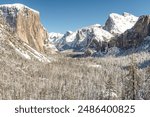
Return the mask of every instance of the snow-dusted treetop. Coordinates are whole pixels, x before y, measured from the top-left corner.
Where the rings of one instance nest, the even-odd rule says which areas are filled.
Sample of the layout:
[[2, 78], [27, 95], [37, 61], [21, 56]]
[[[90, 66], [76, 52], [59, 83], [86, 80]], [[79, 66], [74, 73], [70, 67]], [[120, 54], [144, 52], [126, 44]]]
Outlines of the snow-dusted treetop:
[[12, 9], [13, 8], [17, 9], [17, 11], [19, 11], [25, 8], [26, 8], [38, 14], [39, 14], [39, 12], [35, 10], [24, 5], [19, 3], [14, 3], [16, 4], [6, 4], [0, 5], [0, 8], [8, 9], [8, 8]]

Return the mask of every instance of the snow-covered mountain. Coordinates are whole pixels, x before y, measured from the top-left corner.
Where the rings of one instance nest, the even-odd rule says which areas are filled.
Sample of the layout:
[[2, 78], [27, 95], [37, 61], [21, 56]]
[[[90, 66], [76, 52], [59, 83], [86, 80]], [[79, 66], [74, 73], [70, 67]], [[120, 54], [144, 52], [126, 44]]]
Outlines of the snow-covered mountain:
[[104, 29], [108, 31], [113, 34], [117, 35], [123, 33], [128, 29], [132, 28], [134, 26], [138, 19], [139, 18], [133, 15], [128, 13], [124, 13], [121, 15], [115, 13], [111, 13], [113, 14], [110, 14], [108, 19], [105, 24]]
[[[150, 41], [150, 15], [142, 15], [144, 16], [140, 16], [138, 20], [132, 28], [127, 30], [123, 33], [121, 35], [117, 36], [112, 40], [110, 40], [106, 46], [109, 45], [109, 48], [107, 48], [107, 52], [106, 54], [112, 55], [110, 54], [114, 53], [114, 55], [119, 53], [120, 49], [121, 50], [121, 54], [125, 54], [127, 55], [132, 53], [133, 52], [141, 52], [139, 51], [149, 52], [150, 50], [149, 43], [150, 43], [149, 39]], [[101, 55], [101, 52], [96, 53], [99, 55]]]
[[123, 33], [134, 26], [138, 19], [138, 17], [128, 13], [124, 13], [121, 15], [115, 13], [111, 13], [109, 17], [104, 26], [102, 26], [99, 24], [97, 24], [90, 26], [82, 28], [74, 32], [68, 31], [67, 30], [66, 34], [52, 33], [49, 34], [49, 38], [50, 42], [54, 43], [59, 50], [73, 49], [76, 50], [82, 50], [84, 51], [90, 48], [91, 49], [93, 49], [97, 51], [102, 50], [106, 47], [107, 44], [106, 43], [115, 38], [116, 35], [119, 35]]
[[78, 50], [85, 50], [90, 47], [91, 48], [98, 49], [97, 45], [100, 43], [102, 44], [102, 42], [107, 42], [114, 36], [108, 32], [109, 31], [104, 30], [102, 26], [98, 24], [96, 24], [94, 25], [82, 28], [74, 32], [68, 31], [64, 35], [63, 37], [55, 40], [54, 43], [56, 42], [56, 45], [59, 50], [73, 49]]
[[[40, 20], [39, 12], [21, 4], [7, 4], [5, 5], [0, 5], [0, 16], [3, 20], [3, 21], [2, 25], [6, 23], [9, 28], [9, 33], [13, 33], [16, 37], [16, 38], [15, 42], [10, 39], [9, 38], [10, 43], [9, 43], [16, 51], [18, 53], [28, 59], [32, 58], [31, 57], [30, 55], [35, 55], [35, 54], [40, 57], [46, 59], [41, 55], [34, 51], [49, 53], [54, 53], [58, 50], [57, 49], [62, 51], [63, 50], [72, 49], [76, 51], [82, 51], [86, 52], [88, 50], [97, 51], [95, 52], [104, 51], [112, 44], [109, 42], [113, 42], [118, 43], [114, 40], [116, 40], [116, 36], [123, 34], [129, 29], [130, 29], [134, 26], [138, 19], [138, 17], [128, 13], [123, 13], [123, 15], [121, 15], [114, 13], [110, 14], [110, 15], [104, 26], [102, 26], [99, 24], [92, 25], [87, 27], [84, 27], [74, 32], [70, 31], [68, 31], [64, 34], [56, 33], [50, 32], [52, 33], [48, 33], [41, 23]], [[16, 49], [16, 45], [18, 45], [19, 42], [21, 46], [17, 46], [17, 47], [21, 49]], [[38, 57], [33, 56], [37, 59]], [[22, 54], [20, 53], [23, 52]]]

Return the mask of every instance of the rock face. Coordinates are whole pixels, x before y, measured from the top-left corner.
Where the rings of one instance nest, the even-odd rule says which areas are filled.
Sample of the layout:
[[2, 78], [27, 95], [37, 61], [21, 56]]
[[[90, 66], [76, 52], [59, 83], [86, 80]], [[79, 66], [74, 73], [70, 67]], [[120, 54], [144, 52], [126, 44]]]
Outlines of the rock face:
[[23, 59], [27, 60], [45, 62], [47, 63], [51, 62], [52, 58], [47, 56], [44, 54], [42, 54], [36, 50], [31, 47], [17, 36], [15, 33], [11, 33], [10, 30], [10, 26], [6, 25], [3, 20], [0, 16], [0, 48], [1, 56], [0, 60], [3, 60], [11, 62], [9, 63], [13, 62], [9, 59], [12, 59], [17, 63], [18, 58], [20, 58], [20, 60], [25, 60]]
[[111, 13], [113, 14], [110, 14], [108, 19], [105, 24], [104, 29], [115, 35], [117, 35], [123, 33], [128, 29], [132, 28], [137, 21], [138, 19], [139, 18], [133, 15], [128, 13], [124, 13], [121, 15], [115, 13]]
[[25, 42], [32, 47], [37, 50], [41, 52], [44, 52], [44, 42], [47, 38], [48, 40], [48, 34], [47, 32], [42, 25], [40, 21], [39, 12], [36, 11], [28, 7], [21, 4], [8, 4], [6, 5], [0, 5], [0, 15], [4, 18], [6, 22], [10, 27], [10, 31], [11, 31], [16, 34], [17, 34], [20, 39]]
[[117, 46], [121, 48], [129, 48], [134, 46], [134, 47], [139, 45], [144, 39], [145, 38], [148, 36], [150, 36], [150, 15], [143, 15], [145, 16], [141, 16], [137, 22], [134, 26], [134, 27], [128, 30], [124, 33], [118, 37], [117, 42]]

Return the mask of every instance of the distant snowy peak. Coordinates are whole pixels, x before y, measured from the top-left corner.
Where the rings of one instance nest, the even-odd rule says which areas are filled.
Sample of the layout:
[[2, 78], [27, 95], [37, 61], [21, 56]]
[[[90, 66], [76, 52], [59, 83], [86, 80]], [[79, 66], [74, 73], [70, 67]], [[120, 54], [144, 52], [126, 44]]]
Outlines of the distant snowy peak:
[[17, 14], [17, 12], [23, 10], [24, 9], [28, 9], [38, 14], [39, 14], [39, 12], [22, 4], [18, 3], [14, 3], [16, 4], [6, 4], [0, 5], [0, 9], [2, 10], [2, 9], [6, 11], [7, 13], [7, 9], [12, 9], [12, 12], [15, 10]]
[[[50, 32], [48, 36], [50, 37], [48, 39], [51, 44], [51, 45], [55, 45], [55, 47], [58, 42], [59, 44], [59, 42], [62, 38], [64, 35], [65, 34], [51, 32], [51, 34]], [[56, 51], [56, 48], [55, 49]]]
[[90, 38], [90, 35], [93, 39], [94, 38], [101, 41], [106, 41], [108, 38], [108, 40], [112, 37], [114, 36], [108, 32], [109, 31], [104, 30], [100, 24], [96, 24], [86, 27], [80, 29], [68, 36], [67, 38], [69, 38], [72, 40], [75, 40], [70, 38], [80, 38], [79, 40], [81, 41], [85, 39], [86, 38]]
[[80, 50], [84, 50], [90, 46], [91, 46], [91, 45], [93, 41], [98, 43], [100, 42], [104, 42], [102, 41], [108, 42], [113, 36], [112, 34], [105, 30], [104, 30], [102, 26], [98, 24], [94, 24], [96, 25], [93, 25], [86, 27], [80, 29], [74, 32], [68, 32], [65, 34], [64, 35], [58, 42], [57, 40], [57, 45], [56, 43], [58, 49], [61, 50], [71, 49]]
[[85, 34], [85, 36], [88, 35], [92, 35], [93, 37], [94, 38], [100, 41], [108, 41], [112, 36], [113, 38], [113, 35], [107, 31], [103, 29], [103, 27], [99, 24], [96, 24], [89, 26], [81, 29], [76, 32], [78, 33]]
[[64, 34], [51, 32], [50, 34], [49, 32], [49, 39], [58, 39], [62, 38]]
[[133, 27], [137, 21], [138, 19], [139, 18], [131, 14], [125, 12], [121, 15], [114, 13], [112, 13], [110, 14], [108, 19], [105, 24], [104, 29], [110, 32], [111, 33], [116, 35], [119, 34], [123, 33], [127, 30]]

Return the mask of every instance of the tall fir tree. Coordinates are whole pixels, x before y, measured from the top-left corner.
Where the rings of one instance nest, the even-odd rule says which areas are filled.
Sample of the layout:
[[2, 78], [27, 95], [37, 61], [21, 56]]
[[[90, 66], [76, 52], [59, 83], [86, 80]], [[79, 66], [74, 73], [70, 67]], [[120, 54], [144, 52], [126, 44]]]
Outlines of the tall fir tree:
[[124, 94], [122, 96], [123, 99], [131, 100], [135, 100], [139, 99], [139, 92], [141, 85], [141, 79], [138, 73], [138, 67], [135, 60], [134, 55], [131, 55], [133, 56], [129, 59], [131, 60], [129, 67], [128, 66], [128, 71], [129, 73], [124, 77], [123, 82], [123, 92]]

